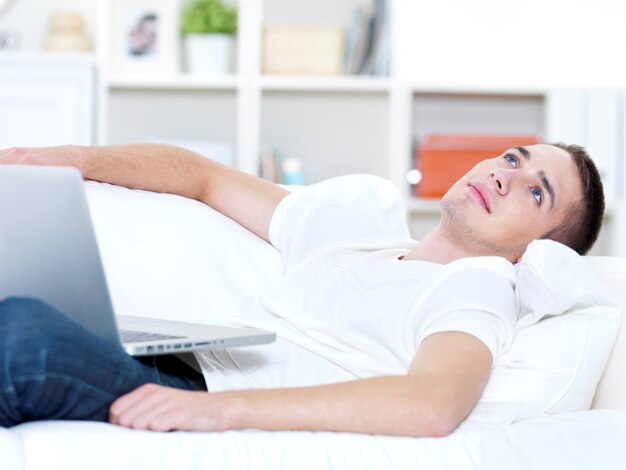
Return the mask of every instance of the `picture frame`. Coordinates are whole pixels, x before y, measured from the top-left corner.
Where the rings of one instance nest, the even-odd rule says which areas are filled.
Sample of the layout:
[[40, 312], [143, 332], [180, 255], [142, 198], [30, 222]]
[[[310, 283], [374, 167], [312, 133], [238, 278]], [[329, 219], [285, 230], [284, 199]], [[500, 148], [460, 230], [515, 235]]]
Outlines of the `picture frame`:
[[180, 0], [111, 0], [109, 26], [108, 30], [109, 38], [111, 73], [117, 75], [141, 76], [168, 75], [179, 73], [181, 68]]

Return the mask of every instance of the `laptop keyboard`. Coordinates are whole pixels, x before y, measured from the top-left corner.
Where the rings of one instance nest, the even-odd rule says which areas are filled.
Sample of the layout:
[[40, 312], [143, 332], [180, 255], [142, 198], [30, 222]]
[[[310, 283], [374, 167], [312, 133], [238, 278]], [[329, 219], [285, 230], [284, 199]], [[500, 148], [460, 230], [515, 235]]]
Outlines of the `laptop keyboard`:
[[162, 334], [146, 332], [130, 330], [120, 330], [121, 337], [124, 343], [128, 343], [143, 342], [159, 340], [178, 339], [185, 338], [185, 336], [178, 336]]

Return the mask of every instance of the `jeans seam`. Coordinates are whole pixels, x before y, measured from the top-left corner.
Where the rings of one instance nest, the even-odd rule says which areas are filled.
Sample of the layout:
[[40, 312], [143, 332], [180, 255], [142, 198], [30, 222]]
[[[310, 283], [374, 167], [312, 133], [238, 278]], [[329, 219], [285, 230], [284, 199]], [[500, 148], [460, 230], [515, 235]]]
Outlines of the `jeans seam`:
[[[87, 388], [96, 392], [102, 396], [116, 400], [118, 397], [103, 390], [86, 382], [81, 379], [64, 374], [60, 373], [49, 372], [45, 374], [30, 375], [22, 376], [18, 378], [13, 380], [14, 383], [22, 383], [31, 380], [41, 380], [47, 378], [47, 377], [60, 378], [66, 381], [79, 383]], [[14, 387], [11, 388], [15, 391]]]

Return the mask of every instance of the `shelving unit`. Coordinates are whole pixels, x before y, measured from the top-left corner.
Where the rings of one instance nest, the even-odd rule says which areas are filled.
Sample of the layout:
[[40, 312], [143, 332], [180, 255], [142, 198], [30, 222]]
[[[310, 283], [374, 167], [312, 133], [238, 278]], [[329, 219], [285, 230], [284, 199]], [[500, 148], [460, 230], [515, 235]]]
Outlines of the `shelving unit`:
[[[549, 140], [555, 132], [554, 124], [563, 116], [554, 116], [553, 89], [518, 85], [504, 81], [493, 86], [449, 85], [416, 78], [407, 65], [416, 60], [416, 50], [404, 41], [413, 26], [409, 2], [391, 0], [391, 73], [389, 77], [337, 76], [268, 76], [261, 73], [261, 48], [264, 24], [324, 24], [349, 26], [351, 9], [369, 0], [303, 0], [296, 3], [289, 0], [238, 0], [239, 20], [237, 43], [236, 74], [222, 77], [199, 77], [181, 74], [143, 77], [121, 75], [110, 67], [108, 44], [109, 1], [97, 0], [99, 91], [99, 112], [97, 142], [103, 144], [149, 140], [157, 137], [173, 140], [211, 139], [229, 143], [235, 148], [236, 166], [247, 173], [258, 173], [261, 143], [267, 142], [275, 146], [285, 155], [302, 159], [307, 183], [314, 183], [328, 177], [355, 172], [373, 173], [392, 180], [405, 196], [413, 234], [417, 239], [438, 221], [439, 207], [438, 201], [418, 201], [412, 195], [405, 176], [411, 168], [414, 143], [427, 132], [471, 132], [537, 134]], [[579, 140], [580, 129], [567, 134], [566, 139]]]
[[[277, 147], [282, 153], [302, 158], [309, 184], [337, 174], [354, 171], [365, 171], [389, 178], [410, 198], [405, 176], [411, 166], [412, 144], [420, 134], [419, 102], [438, 100], [444, 102], [470, 100], [475, 96], [475, 101], [514, 101], [535, 100], [546, 92], [538, 89], [522, 90], [504, 86], [500, 89], [440, 87], [435, 84], [420, 83], [403, 75], [402, 61], [414, 60], [406, 56], [409, 52], [399, 47], [392, 50], [391, 76], [387, 77], [345, 76], [322, 77], [312, 76], [266, 76], [261, 73], [261, 44], [264, 21], [273, 24], [327, 24], [348, 26], [352, 8], [368, 3], [364, 0], [299, 2], [297, 8], [287, 0], [238, 0], [239, 13], [237, 75], [222, 77], [196, 77], [183, 74], [145, 77], [121, 76], [109, 67], [106, 36], [109, 6], [107, 0], [99, 0], [100, 33], [98, 54], [101, 71], [99, 143], [121, 143], [120, 136], [132, 140], [147, 139], [145, 126], [140, 125], [134, 139], [132, 131], [113, 132], [114, 122], [120, 121], [114, 113], [139, 104], [141, 94], [157, 100], [160, 94], [166, 103], [175, 94], [180, 94], [182, 101], [189, 95], [211, 108], [211, 100], [216, 100], [216, 108], [223, 110], [221, 103], [228, 97], [234, 108], [227, 116], [235, 116], [234, 129], [224, 131], [221, 140], [230, 140], [236, 151], [238, 168], [253, 173], [257, 173], [260, 144], [265, 141]], [[407, 21], [399, 21], [403, 16], [404, 2], [391, 0], [391, 19], [392, 44], [398, 44]], [[193, 114], [191, 110], [187, 117], [193, 121], [207, 122], [207, 127], [215, 122], [215, 118], [203, 119], [203, 114]], [[316, 124], [306, 116], [306, 112], [321, 112], [324, 117]], [[179, 138], [197, 137], [194, 130]], [[291, 102], [292, 114], [285, 112]], [[542, 127], [542, 122], [532, 124], [535, 128]], [[183, 109], [176, 107], [174, 111], [179, 114]], [[332, 124], [333, 114], [339, 118]], [[302, 115], [293, 111], [301, 108]], [[157, 126], [154, 133], [163, 131]], [[207, 129], [207, 134], [217, 134]]]
[[[237, 75], [223, 77], [195, 77], [182, 74], [142, 77], [120, 75], [118, 70], [111, 70], [107, 38], [110, 4], [105, 0], [98, 0], [98, 55], [101, 73], [98, 142], [102, 144], [152, 139], [145, 124], [136, 119], [135, 124], [121, 123], [131, 108], [139, 118], [144, 96], [163, 103], [163, 116], [167, 116], [166, 108], [171, 105], [172, 97], [177, 94], [184, 100], [190, 96], [197, 102], [204, 102], [209, 118], [191, 108], [186, 116], [188, 120], [204, 122], [209, 126], [216, 121], [211, 116], [212, 100], [216, 101], [215, 106], [224, 112], [222, 104], [228, 98], [233, 108], [227, 114], [227, 122], [234, 115], [234, 127], [223, 131], [220, 135], [207, 129], [207, 135], [231, 143], [236, 149], [236, 164], [239, 169], [253, 173], [258, 171], [258, 156], [261, 143], [267, 141], [285, 154], [302, 156], [315, 155], [304, 161], [305, 172], [311, 175], [307, 182], [312, 183], [333, 175], [334, 170], [343, 171], [338, 167], [320, 170], [319, 155], [327, 154], [323, 161], [336, 162], [339, 155], [344, 162], [343, 172], [362, 171], [375, 173], [385, 177], [392, 177], [392, 139], [389, 132], [396, 85], [394, 78], [351, 76], [268, 76], [261, 73], [261, 44], [264, 21], [303, 24], [312, 22], [348, 26], [353, 6], [368, 3], [362, 0], [348, 0], [341, 2], [300, 2], [297, 7], [284, 0], [239, 0], [238, 53], [236, 64]], [[303, 116], [289, 116], [281, 111], [284, 102], [290, 100], [300, 104], [325, 107], [329, 120], [333, 114], [343, 117], [339, 127], [345, 130], [344, 135], [329, 126], [320, 142], [337, 148], [315, 148], [317, 129]], [[281, 141], [281, 129], [286, 123], [298, 128], [298, 120], [301, 124], [295, 134], [302, 145]], [[198, 138], [195, 127], [187, 133], [179, 133], [178, 139]], [[361, 121], [368, 115], [378, 115], [373, 125], [362, 125]], [[150, 121], [156, 121], [154, 114], [159, 114], [158, 105], [149, 107]], [[371, 132], [360, 135], [349, 130], [364, 127]], [[182, 106], [173, 106], [172, 114], [182, 113]], [[165, 132], [156, 122], [153, 134]], [[168, 138], [178, 137], [170, 128]], [[352, 143], [347, 140], [347, 136], [357, 141]], [[395, 174], [406, 173], [404, 168]], [[127, 126], [135, 126], [136, 133]]]

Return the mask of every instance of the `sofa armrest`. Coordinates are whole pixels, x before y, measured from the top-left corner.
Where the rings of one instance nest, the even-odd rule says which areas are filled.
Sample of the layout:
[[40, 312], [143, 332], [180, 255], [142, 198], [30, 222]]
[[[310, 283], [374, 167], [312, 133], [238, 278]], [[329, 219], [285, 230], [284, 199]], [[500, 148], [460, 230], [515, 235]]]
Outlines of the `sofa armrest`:
[[586, 259], [588, 263], [614, 298], [620, 305], [622, 312], [621, 326], [611, 355], [596, 391], [592, 406], [594, 408], [626, 409], [626, 325], [626, 292], [623, 288], [626, 284], [626, 258], [602, 256], [587, 256]]

